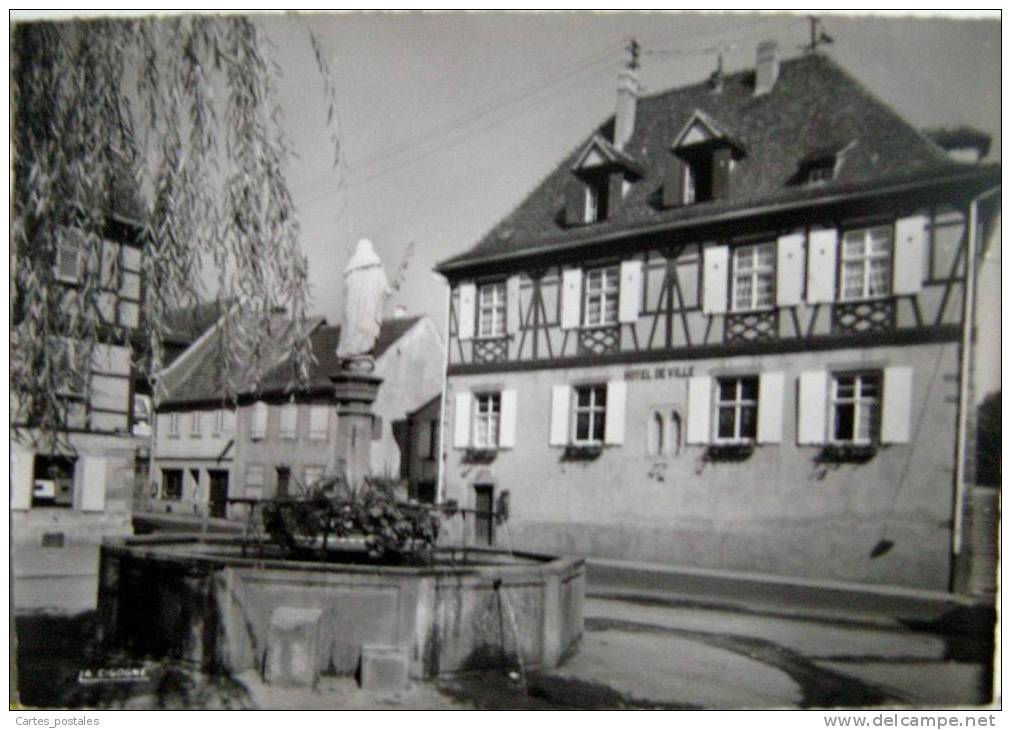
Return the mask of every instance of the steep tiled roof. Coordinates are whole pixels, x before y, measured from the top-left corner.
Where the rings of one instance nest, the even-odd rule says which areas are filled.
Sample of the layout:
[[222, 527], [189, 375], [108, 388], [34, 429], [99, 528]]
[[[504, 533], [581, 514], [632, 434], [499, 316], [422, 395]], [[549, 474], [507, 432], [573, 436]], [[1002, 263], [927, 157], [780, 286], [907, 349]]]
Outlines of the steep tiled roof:
[[[224, 337], [219, 326], [196, 344], [176, 366], [164, 372], [159, 381], [161, 396], [159, 407], [222, 401], [226, 396], [224, 369]], [[264, 395], [288, 392], [292, 381], [292, 367], [289, 359], [294, 335], [294, 323], [284, 315], [271, 315], [268, 328], [271, 334], [266, 351], [260, 353], [259, 378], [255, 366], [250, 365], [246, 372], [237, 376], [239, 395]], [[336, 352], [341, 327], [327, 325], [323, 318], [312, 318], [308, 323], [310, 346], [315, 362], [310, 365], [308, 389], [330, 387], [330, 376], [338, 371]], [[403, 317], [384, 320], [371, 355], [378, 358], [403, 336], [419, 321], [420, 317]], [[228, 317], [239, 316], [233, 311]]]
[[[313, 331], [310, 338], [310, 345], [315, 361], [309, 368], [309, 388], [329, 387], [331, 383], [330, 377], [340, 369], [336, 354], [340, 336], [340, 327], [324, 324]], [[374, 358], [379, 358], [398, 340], [419, 321], [420, 317], [389, 318], [382, 322], [377, 340], [370, 354]], [[265, 392], [283, 391], [290, 385], [291, 365], [285, 361], [265, 375], [261, 382], [261, 389]]]
[[[970, 169], [951, 160], [941, 148], [898, 116], [830, 60], [817, 54], [781, 62], [779, 79], [770, 93], [754, 96], [754, 71], [728, 75], [718, 93], [706, 82], [639, 98], [634, 131], [624, 150], [642, 165], [646, 175], [634, 182], [618, 211], [610, 211], [607, 221], [572, 227], [564, 223], [565, 192], [571, 178], [571, 167], [587, 141], [582, 141], [532, 192], [469, 251], [438, 264], [443, 271], [483, 259], [536, 251], [657, 224], [704, 219], [718, 214], [760, 206], [810, 199], [835, 193], [864, 190]], [[745, 151], [734, 167], [729, 196], [723, 199], [671, 208], [661, 206], [663, 178], [674, 159], [670, 146], [696, 111], [716, 124]], [[817, 187], [794, 184], [800, 163], [826, 147], [847, 150], [835, 179]], [[594, 131], [610, 139], [614, 123], [613, 116]]]
[[235, 304], [236, 299], [227, 299], [220, 301], [202, 302], [190, 307], [173, 310], [166, 313], [162, 334], [163, 339], [168, 343], [186, 345], [190, 344], [217, 322], [219, 318]]

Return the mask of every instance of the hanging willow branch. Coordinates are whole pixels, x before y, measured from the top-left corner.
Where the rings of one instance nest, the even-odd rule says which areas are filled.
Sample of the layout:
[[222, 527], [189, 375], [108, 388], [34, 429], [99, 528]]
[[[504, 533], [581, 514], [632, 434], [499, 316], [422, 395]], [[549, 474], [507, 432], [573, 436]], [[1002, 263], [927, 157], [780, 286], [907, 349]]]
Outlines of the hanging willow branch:
[[[282, 305], [292, 323], [293, 385], [304, 382], [311, 357], [306, 329], [308, 264], [300, 249], [298, 225], [285, 173], [291, 152], [285, 140], [275, 93], [278, 68], [264, 53], [264, 39], [251, 19], [236, 16], [16, 24], [12, 32], [12, 101], [14, 112], [14, 187], [11, 228], [13, 324], [11, 346], [12, 422], [33, 428], [51, 443], [67, 430], [69, 408], [80, 408], [59, 395], [72, 379], [89, 372], [96, 345], [110, 339], [133, 344], [144, 372], [158, 371], [169, 313], [201, 300], [200, 276], [210, 266], [216, 271], [219, 302], [241, 302], [219, 334], [223, 364], [222, 400], [229, 399], [250, 382], [250, 371], [276, 365], [259, 359], [277, 333], [270, 325], [273, 309]], [[128, 222], [143, 241], [141, 264], [146, 283], [141, 304], [144, 326], [142, 336], [104, 324], [101, 315], [103, 285], [119, 276], [115, 259], [103, 266], [103, 237], [112, 218]], [[80, 243], [84, 266], [78, 286], [69, 288], [57, 280], [55, 271], [59, 242], [72, 233]], [[321, 65], [325, 88], [333, 89], [328, 66]], [[336, 129], [333, 95], [328, 100], [331, 129]], [[56, 343], [73, 341], [70, 350]]]

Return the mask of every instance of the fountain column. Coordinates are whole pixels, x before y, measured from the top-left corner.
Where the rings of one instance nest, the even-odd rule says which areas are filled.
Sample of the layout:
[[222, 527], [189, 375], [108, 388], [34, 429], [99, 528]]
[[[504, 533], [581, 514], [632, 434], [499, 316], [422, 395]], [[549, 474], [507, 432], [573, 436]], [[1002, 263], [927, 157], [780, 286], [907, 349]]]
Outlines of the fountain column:
[[345, 369], [331, 377], [337, 406], [338, 421], [335, 458], [337, 471], [344, 475], [350, 485], [357, 487], [363, 478], [369, 474], [373, 426], [372, 405], [375, 401], [382, 378], [373, 374]]

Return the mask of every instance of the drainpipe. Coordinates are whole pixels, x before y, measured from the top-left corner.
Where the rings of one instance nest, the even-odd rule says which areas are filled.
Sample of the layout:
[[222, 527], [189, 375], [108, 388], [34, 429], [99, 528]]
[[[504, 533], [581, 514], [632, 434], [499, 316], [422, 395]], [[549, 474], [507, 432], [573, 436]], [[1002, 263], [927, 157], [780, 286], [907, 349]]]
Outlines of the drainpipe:
[[443, 373], [438, 436], [438, 446], [437, 455], [438, 461], [435, 503], [440, 505], [444, 500], [444, 469], [445, 465], [444, 450], [446, 423], [445, 417], [448, 379], [448, 373], [450, 338], [450, 323], [451, 289], [447, 280], [443, 279], [446, 284], [445, 329]]
[[959, 384], [954, 509], [952, 539], [952, 552], [951, 591], [959, 591], [958, 577], [964, 539], [963, 508], [966, 486], [965, 474], [968, 416], [971, 406], [969, 398], [972, 334], [974, 327], [974, 306], [977, 265], [976, 258], [978, 229], [978, 207], [980, 202], [1001, 192], [1001, 187], [997, 186], [974, 197], [970, 204], [969, 227], [967, 243], [966, 280], [963, 302]]

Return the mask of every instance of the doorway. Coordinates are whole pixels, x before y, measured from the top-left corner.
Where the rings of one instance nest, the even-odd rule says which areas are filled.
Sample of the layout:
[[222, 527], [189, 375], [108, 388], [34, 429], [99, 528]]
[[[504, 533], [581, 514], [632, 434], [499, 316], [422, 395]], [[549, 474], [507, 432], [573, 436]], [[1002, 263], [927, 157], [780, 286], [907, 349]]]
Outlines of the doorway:
[[291, 472], [289, 467], [283, 466], [276, 468], [277, 480], [275, 497], [278, 499], [283, 499], [288, 497], [290, 484]]
[[209, 508], [210, 516], [223, 518], [226, 517], [226, 511], [228, 494], [229, 476], [228, 471], [224, 470], [209, 470]]
[[477, 544], [492, 546], [494, 542], [494, 485], [480, 484], [474, 486], [475, 494], [475, 540]]

